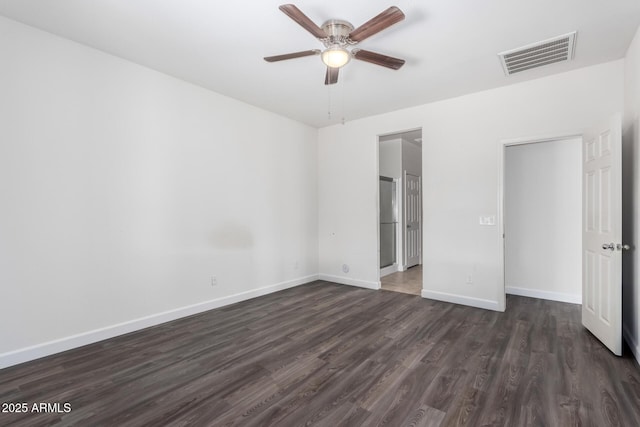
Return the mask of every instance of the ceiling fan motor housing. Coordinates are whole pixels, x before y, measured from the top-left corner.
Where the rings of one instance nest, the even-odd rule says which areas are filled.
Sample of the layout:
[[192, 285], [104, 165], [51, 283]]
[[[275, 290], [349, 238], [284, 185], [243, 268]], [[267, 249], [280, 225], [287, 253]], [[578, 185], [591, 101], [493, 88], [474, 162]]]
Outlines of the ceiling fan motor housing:
[[342, 47], [353, 44], [356, 44], [349, 39], [349, 34], [353, 31], [354, 27], [351, 23], [343, 20], [328, 20], [321, 27], [328, 37], [321, 39], [326, 48], [338, 46]]

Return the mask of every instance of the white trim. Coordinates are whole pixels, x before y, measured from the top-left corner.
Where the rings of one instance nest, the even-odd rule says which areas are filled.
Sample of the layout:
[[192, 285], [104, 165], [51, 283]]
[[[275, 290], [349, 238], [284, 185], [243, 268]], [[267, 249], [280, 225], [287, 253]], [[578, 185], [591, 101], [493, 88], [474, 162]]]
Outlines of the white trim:
[[483, 299], [441, 292], [427, 290], [423, 289], [420, 295], [424, 298], [457, 304], [469, 306], [496, 311], [505, 311], [500, 309], [500, 305], [498, 301], [494, 301]]
[[367, 281], [338, 276], [323, 274], [318, 274], [318, 280], [322, 280], [340, 284], [348, 285], [353, 286], [375, 290], [379, 290], [381, 287], [380, 281], [376, 282], [371, 281]]
[[518, 145], [534, 143], [543, 142], [547, 142], [559, 140], [564, 140], [569, 139], [578, 138], [582, 137], [583, 133], [582, 131], [578, 132], [573, 132], [554, 134], [546, 134], [535, 136], [513, 138], [501, 139], [501, 145], [506, 146]]
[[380, 269], [380, 278], [394, 273], [400, 271], [397, 263], [388, 266]]
[[498, 199], [497, 214], [498, 229], [500, 242], [499, 249], [499, 258], [501, 266], [499, 270], [499, 283], [503, 286], [497, 286], [498, 311], [504, 312], [506, 309], [506, 297], [505, 268], [506, 264], [505, 259], [505, 238], [504, 215], [504, 194], [505, 164], [505, 150], [508, 143], [502, 140], [499, 145], [499, 155], [498, 188], [497, 201]]
[[582, 294], [571, 294], [533, 289], [516, 287], [505, 287], [506, 294], [543, 299], [575, 304], [582, 304]]
[[401, 142], [401, 150], [402, 184], [400, 204], [401, 209], [400, 233], [399, 233], [402, 256], [401, 261], [406, 271], [408, 264], [408, 252], [407, 248], [408, 244], [407, 221], [407, 199], [406, 195], [407, 191], [407, 171], [404, 167], [403, 156], [402, 158], [403, 152], [402, 139]]
[[375, 164], [375, 205], [376, 225], [375, 229], [376, 237], [376, 267], [378, 271], [378, 280], [379, 282], [381, 277], [380, 274], [381, 267], [380, 262], [381, 246], [380, 227], [380, 193], [379, 189], [380, 175], [380, 135], [376, 135]]
[[625, 340], [630, 348], [635, 358], [636, 362], [640, 365], [640, 345], [634, 339], [630, 331], [625, 324], [623, 327], [623, 336]]
[[380, 137], [392, 136], [409, 133], [412, 132], [423, 129], [423, 126], [418, 126], [411, 128], [407, 128], [403, 130], [389, 131], [390, 132], [381, 133], [377, 135], [378, 141]]
[[210, 310], [297, 286], [317, 280], [317, 274], [304, 277], [228, 296], [158, 313], [113, 325], [93, 330], [24, 348], [0, 354], [0, 369], [37, 359], [125, 334]]
[[[396, 220], [396, 264], [398, 264], [397, 271], [402, 271], [406, 270], [404, 260], [405, 250], [403, 244], [403, 238], [402, 231], [404, 228], [403, 217], [404, 213], [403, 190], [404, 181], [401, 176], [400, 178], [394, 178], [394, 182], [396, 183]], [[402, 157], [402, 139], [401, 141], [400, 147], [401, 149], [401, 159]]]

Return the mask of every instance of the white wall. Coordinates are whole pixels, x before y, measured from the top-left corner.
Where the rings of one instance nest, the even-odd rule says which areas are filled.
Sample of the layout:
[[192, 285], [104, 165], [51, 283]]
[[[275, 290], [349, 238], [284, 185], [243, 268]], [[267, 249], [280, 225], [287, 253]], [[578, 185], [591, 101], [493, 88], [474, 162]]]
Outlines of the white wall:
[[403, 158], [402, 145], [402, 139], [394, 139], [396, 140], [380, 141], [379, 152], [380, 159], [379, 166], [379, 175], [392, 178], [399, 179], [402, 177]]
[[[498, 209], [500, 155], [503, 139], [554, 134], [580, 133], [597, 121], [623, 108], [623, 78], [624, 62], [620, 60], [531, 81], [381, 115], [319, 129], [319, 268], [322, 275], [344, 283], [371, 287], [377, 280], [376, 246], [377, 135], [395, 133], [407, 129], [422, 128], [424, 225], [423, 254], [423, 296], [500, 310], [504, 308], [504, 295], [501, 248], [502, 242], [500, 227], [478, 226], [479, 215], [497, 215]], [[350, 264], [350, 273], [342, 273], [342, 263]], [[474, 283], [465, 284], [469, 273]]]
[[505, 259], [505, 285], [507, 293], [581, 304], [582, 268], [582, 232], [580, 219], [582, 215], [581, 150], [581, 137], [563, 140], [507, 146], [505, 150], [504, 199]]
[[379, 175], [399, 179], [403, 178], [403, 171], [416, 176], [422, 176], [422, 162], [421, 147], [411, 142], [401, 138], [380, 141], [379, 156]]
[[406, 173], [416, 176], [422, 176], [422, 156], [421, 147], [413, 143], [406, 140], [402, 140], [402, 168], [408, 172]]
[[[317, 130], [145, 68], [0, 17], [0, 196], [0, 325], [0, 366], [91, 340], [82, 334], [115, 325], [119, 333], [155, 321], [150, 318], [132, 325], [125, 323], [161, 313], [165, 319], [311, 280], [317, 273]], [[211, 287], [211, 275], [217, 275], [218, 285]], [[46, 347], [40, 344], [63, 339]], [[112, 332], [102, 330], [102, 338]]]
[[640, 157], [640, 28], [639, 28], [628, 50], [625, 60], [624, 81], [625, 97], [624, 101], [623, 140], [623, 237], [624, 243], [634, 246], [632, 250], [623, 254], [623, 325], [625, 338], [633, 350], [637, 360], [640, 361], [640, 252], [638, 248], [640, 240]]

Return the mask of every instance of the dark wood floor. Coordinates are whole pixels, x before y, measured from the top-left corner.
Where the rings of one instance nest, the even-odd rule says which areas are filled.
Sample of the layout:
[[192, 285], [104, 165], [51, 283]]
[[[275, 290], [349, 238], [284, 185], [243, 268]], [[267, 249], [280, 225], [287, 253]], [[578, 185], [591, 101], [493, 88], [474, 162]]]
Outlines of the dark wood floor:
[[579, 306], [520, 297], [509, 296], [506, 314], [421, 299], [417, 296], [317, 282], [305, 285], [0, 371], [0, 402], [70, 402], [72, 410], [66, 414], [0, 414], [0, 425], [38, 425], [135, 426], [190, 425], [289, 426], [310, 425], [339, 426], [448, 426], [452, 425], [543, 426], [640, 426], [640, 369], [631, 357], [616, 358], [580, 326]]

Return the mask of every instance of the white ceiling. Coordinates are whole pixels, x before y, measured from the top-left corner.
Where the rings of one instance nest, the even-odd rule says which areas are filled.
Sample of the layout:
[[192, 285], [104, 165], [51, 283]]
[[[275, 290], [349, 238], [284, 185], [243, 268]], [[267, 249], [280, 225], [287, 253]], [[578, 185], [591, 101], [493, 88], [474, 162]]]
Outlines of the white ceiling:
[[[354, 60], [341, 70], [339, 84], [327, 88], [324, 84], [325, 67], [317, 56], [272, 63], [263, 61], [264, 56], [322, 48], [318, 41], [277, 9], [285, 0], [231, 0], [226, 2], [206, 0], [0, 0], [0, 14], [146, 66], [240, 100], [317, 127], [400, 109], [612, 60], [622, 58], [640, 22], [640, 0], [469, 0], [393, 1], [296, 0], [295, 5], [320, 26], [326, 19], [345, 19], [357, 27], [394, 3], [404, 11], [406, 20], [362, 42], [358, 47], [405, 59], [405, 66], [397, 71]], [[574, 31], [578, 31], [575, 60], [505, 77], [496, 53]]]

